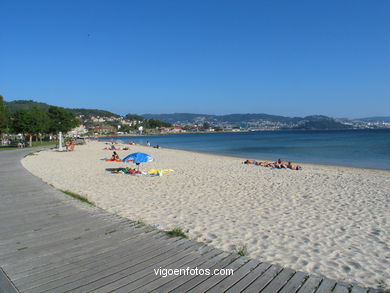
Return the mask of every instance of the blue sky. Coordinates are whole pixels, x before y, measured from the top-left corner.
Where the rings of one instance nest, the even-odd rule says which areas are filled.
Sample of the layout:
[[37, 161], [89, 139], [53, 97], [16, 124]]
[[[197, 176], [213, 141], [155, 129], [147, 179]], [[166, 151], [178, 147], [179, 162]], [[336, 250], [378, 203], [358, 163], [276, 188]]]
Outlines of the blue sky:
[[60, 106], [106, 109], [120, 114], [133, 113], [164, 113], [183, 112], [217, 114], [242, 113], [264, 113], [291, 116], [318, 114], [340, 117], [390, 116], [390, 0], [266, 1], [161, 0], [95, 1], [31, 1], [1, 0], [0, 7], [2, 14], [0, 21], [0, 92], [6, 100], [31, 99]]

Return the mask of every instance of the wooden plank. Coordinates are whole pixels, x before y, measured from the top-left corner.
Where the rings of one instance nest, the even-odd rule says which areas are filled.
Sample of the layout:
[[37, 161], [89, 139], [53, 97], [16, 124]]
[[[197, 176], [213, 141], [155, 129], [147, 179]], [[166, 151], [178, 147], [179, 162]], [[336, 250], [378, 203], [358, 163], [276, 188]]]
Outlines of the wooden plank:
[[302, 285], [308, 276], [306, 273], [300, 272], [296, 272], [283, 288], [280, 291], [280, 293], [295, 293]]
[[[130, 262], [136, 260], [144, 255], [153, 251], [152, 255], [157, 255], [169, 249], [169, 244], [167, 248], [158, 250], [159, 247], [155, 242], [153, 248], [146, 247], [145, 252], [137, 252], [135, 252], [139, 254], [135, 258], [131, 251], [125, 251], [120, 254], [121, 259], [111, 260], [101, 260], [100, 263], [95, 263], [91, 268], [87, 266], [86, 268], [82, 266], [76, 266], [76, 269], [70, 270], [70, 272], [49, 277], [48, 280], [37, 280], [37, 284], [34, 282], [30, 283], [26, 282], [27, 288], [35, 287], [43, 285], [49, 283], [58, 283], [60, 285], [73, 282], [78, 280], [81, 278], [85, 278], [85, 281], [92, 276], [99, 274], [99, 272], [107, 270], [114, 269], [120, 270], [121, 267], [127, 267]], [[142, 251], [142, 246], [139, 245], [138, 248]]]
[[168, 247], [155, 250], [155, 254], [149, 253], [139, 255], [135, 257], [130, 255], [131, 260], [126, 261], [119, 265], [115, 264], [116, 265], [111, 264], [105, 267], [98, 268], [93, 271], [87, 271], [72, 275], [72, 276], [59, 279], [35, 288], [29, 292], [38, 292], [47, 290], [62, 291], [72, 290], [83, 286], [86, 284], [90, 285], [92, 283], [104, 278], [104, 282], [109, 281], [115, 282], [118, 279], [122, 279], [128, 275], [137, 276], [137, 272], [157, 263], [173, 257], [184, 257], [188, 252], [184, 251], [195, 244], [187, 240], [184, 244], [177, 247]]
[[68, 247], [48, 255], [42, 255], [38, 258], [32, 259], [28, 262], [19, 261], [19, 262], [7, 265], [7, 269], [18, 277], [29, 275], [32, 271], [36, 272], [49, 270], [56, 267], [60, 266], [64, 263], [72, 262], [86, 257], [95, 256], [102, 252], [116, 248], [111, 244], [121, 245], [130, 238], [125, 236], [126, 232], [121, 233], [120, 231], [106, 235], [98, 241], [92, 240], [85, 240], [81, 245]]
[[[66, 270], [75, 266], [81, 266], [88, 263], [109, 257], [115, 257], [117, 252], [125, 251], [129, 250], [130, 245], [139, 245], [139, 243], [143, 243], [145, 239], [142, 231], [141, 234], [136, 234], [128, 236], [124, 233], [118, 233], [113, 237], [109, 239], [118, 245], [113, 246], [105, 241], [92, 247], [87, 246], [80, 250], [66, 253], [66, 257], [64, 259], [60, 254], [56, 254], [57, 257], [52, 256], [47, 259], [37, 263], [35, 267], [32, 264], [28, 269], [18, 273], [14, 273], [14, 279], [17, 280], [40, 274], [55, 274]], [[169, 240], [162, 233], [155, 232], [150, 236], [152, 240]]]
[[[152, 291], [153, 292], [169, 292], [174, 289], [177, 288], [183, 284], [196, 277], [196, 275], [187, 275], [183, 276], [180, 276], [171, 281], [168, 282]], [[215, 252], [216, 250], [219, 254], [203, 263], [203, 264], [199, 266], [198, 270], [202, 269], [204, 271], [207, 269], [209, 269], [226, 257], [230, 254], [226, 253], [228, 252], [224, 252], [214, 249]]]
[[4, 244], [0, 244], [0, 255], [4, 255], [15, 251], [15, 247], [25, 246], [30, 247], [38, 246], [43, 243], [46, 245], [55, 242], [64, 241], [62, 240], [77, 237], [82, 237], [85, 232], [95, 229], [100, 229], [104, 223], [99, 223], [93, 218], [88, 218], [82, 222], [72, 226], [63, 225], [62, 229], [57, 229], [57, 231], [52, 231], [46, 235], [43, 236], [37, 235], [33, 232], [27, 238], [25, 235], [24, 239], [13, 239]]
[[88, 239], [92, 239], [97, 240], [102, 237], [106, 236], [109, 232], [114, 230], [117, 225], [116, 223], [112, 224], [107, 224], [88, 231], [82, 234], [78, 233], [79, 234], [68, 235], [63, 239], [48, 243], [43, 242], [39, 245], [36, 245], [32, 247], [27, 247], [26, 249], [20, 250], [22, 247], [15, 247], [15, 251], [11, 253], [7, 253], [3, 255], [0, 255], [0, 259], [1, 263], [6, 264], [21, 260], [26, 261], [30, 259], [38, 258], [43, 255], [48, 255], [67, 247], [77, 246], [83, 244], [84, 240]]
[[243, 278], [229, 289], [226, 292], [232, 293], [241, 292], [260, 276], [267, 270], [271, 267], [271, 263], [260, 263], [256, 268], [252, 270]]
[[211, 293], [216, 293], [223, 292], [230, 288], [244, 277], [260, 264], [261, 263], [257, 260], [249, 260], [249, 261], [237, 270], [236, 271], [235, 270], [233, 275], [225, 279], [209, 290], [206, 292]]
[[15, 286], [4, 271], [0, 266], [0, 293], [17, 293], [19, 292], [16, 288]]
[[271, 293], [278, 292], [282, 287], [286, 285], [290, 278], [294, 275], [295, 271], [291, 269], [285, 268], [265, 287], [265, 289], [261, 292], [267, 293]]
[[[228, 277], [229, 276], [223, 275], [212, 275], [212, 276], [201, 283], [197, 286], [193, 288], [189, 291], [187, 292], [193, 292], [191, 293], [198, 292], [205, 292], [216, 285], [220, 282]], [[223, 269], [228, 270], [232, 269], [234, 271], [233, 272], [237, 270], [241, 267], [246, 263], [249, 262], [247, 258], [240, 257], [236, 259], [231, 263]]]
[[353, 286], [351, 292], [352, 293], [367, 293], [368, 289], [357, 286]]
[[15, 281], [19, 288], [31, 287], [46, 283], [54, 280], [63, 278], [74, 275], [76, 270], [78, 275], [82, 272], [96, 269], [96, 267], [107, 266], [111, 266], [119, 263], [123, 263], [128, 259], [132, 259], [134, 255], [151, 252], [159, 248], [161, 244], [157, 242], [150, 241], [145, 244], [145, 239], [140, 239], [139, 241], [126, 243], [126, 247], [116, 248], [108, 254], [104, 256], [100, 256], [92, 255], [81, 262], [71, 262], [70, 265], [64, 267], [60, 267], [56, 270], [45, 271], [40, 274], [34, 274], [25, 278], [15, 280]]
[[276, 276], [277, 276], [282, 269], [282, 267], [278, 265], [271, 265], [265, 272], [241, 292], [249, 293], [254, 292], [259, 292], [265, 288], [274, 278]]
[[[16, 241], [21, 241], [32, 236], [32, 235], [39, 237], [40, 235], [44, 236], [64, 226], [64, 222], [60, 222], [54, 223], [48, 222], [50, 223], [43, 224], [39, 226], [37, 225], [30, 229], [26, 228], [18, 233], [14, 233], [10, 239], [8, 239], [0, 234], [0, 245]], [[66, 223], [71, 227], [72, 226], [79, 222], [84, 221], [87, 219], [91, 219], [94, 218], [84, 213], [79, 214], [81, 215], [69, 218]]]
[[322, 278], [315, 276], [309, 276], [309, 278], [307, 279], [299, 290], [298, 292], [301, 293], [311, 293], [315, 291], [320, 283], [322, 279]]
[[335, 286], [336, 285], [336, 281], [328, 279], [323, 279], [321, 283], [316, 292], [317, 293], [328, 293], [332, 292], [332, 290]]
[[[150, 278], [150, 283], [143, 282], [142, 286], [141, 286], [134, 291], [145, 292], [152, 292], [159, 289], [167, 283], [171, 283], [180, 278], [180, 276], [172, 275], [164, 277], [155, 273], [154, 268], [152, 274], [155, 278]], [[194, 269], [202, 265], [211, 259], [221, 254], [219, 250], [209, 247], [205, 247], [202, 251], [202, 255], [198, 256], [192, 261], [180, 267], [184, 272], [181, 276], [186, 276], [187, 268], [189, 273], [191, 269]], [[173, 269], [177, 268], [177, 264], [172, 264], [168, 267]], [[205, 254], [204, 250], [208, 250]], [[147, 280], [144, 278], [145, 282]], [[163, 291], [167, 292], [168, 290]]]
[[[159, 286], [150, 283], [162, 277], [157, 275], [154, 272], [155, 267], [150, 267], [145, 270], [142, 277], [114, 291], [118, 293], [137, 292], [149, 292]], [[169, 264], [165, 265], [164, 264], [164, 268], [175, 268], [179, 269], [190, 265], [195, 261], [201, 258], [200, 254], [196, 253], [191, 253], [177, 260], [173, 258], [169, 260]], [[210, 249], [207, 247], [202, 247], [202, 253], [204, 249]]]
[[158, 256], [148, 255], [147, 259], [141, 257], [137, 261], [133, 263], [125, 269], [113, 274], [106, 274], [101, 276], [97, 276], [94, 280], [86, 285], [79, 286], [71, 291], [73, 292], [83, 292], [92, 290], [97, 293], [98, 292], [109, 292], [113, 290], [124, 286], [142, 277], [154, 269], [168, 265], [173, 261], [178, 260], [189, 254], [186, 250], [189, 246], [192, 251], [193, 247], [188, 245], [191, 243], [187, 242], [183, 244], [186, 248], [182, 251], [178, 252], [175, 248], [171, 249], [167, 252]]
[[[211, 276], [203, 275], [199, 275], [189, 280], [183, 284], [171, 291], [171, 293], [176, 292], [176, 293], [181, 292], [186, 292], [190, 290], [210, 277]], [[231, 254], [216, 264], [212, 267], [209, 269], [213, 270], [217, 268], [220, 269], [225, 267], [235, 260], [236, 258], [237, 260], [237, 255], [233, 254]]]
[[333, 290], [333, 293], [349, 293], [349, 291], [347, 287], [343, 285], [339, 284], [337, 284]]

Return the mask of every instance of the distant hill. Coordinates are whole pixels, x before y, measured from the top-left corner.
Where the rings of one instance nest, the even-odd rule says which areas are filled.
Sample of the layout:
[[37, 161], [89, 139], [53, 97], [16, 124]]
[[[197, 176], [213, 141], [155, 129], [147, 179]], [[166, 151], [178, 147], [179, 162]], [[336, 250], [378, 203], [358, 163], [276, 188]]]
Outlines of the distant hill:
[[355, 120], [359, 120], [369, 122], [390, 122], [390, 117], [388, 116], [378, 116], [380, 117], [376, 117], [360, 118]]
[[[6, 102], [7, 107], [11, 113], [13, 113], [19, 110], [26, 109], [30, 109], [36, 106], [39, 108], [43, 110], [47, 110], [51, 105], [44, 103], [38, 102], [31, 100], [16, 100], [14, 101]], [[83, 115], [88, 117], [92, 116], [111, 117], [120, 117], [120, 115], [108, 111], [95, 109], [72, 108], [65, 108], [67, 109], [75, 115]]]
[[318, 129], [325, 130], [336, 130], [347, 129], [351, 128], [349, 126], [336, 121], [332, 119], [317, 119], [319, 120], [305, 121], [302, 123], [295, 127], [293, 127], [293, 129], [314, 130], [320, 130]]
[[198, 121], [202, 121], [206, 120], [210, 121], [214, 119], [215, 119], [216, 115], [201, 114], [183, 113], [174, 113], [172, 114], [144, 114], [140, 115], [147, 119], [156, 119], [170, 123], [194, 123]]
[[32, 100], [14, 100], [16, 101], [5, 102], [8, 109], [11, 113], [13, 113], [19, 110], [27, 110], [32, 108], [35, 106], [43, 110], [47, 110], [51, 105], [45, 103], [37, 102], [36, 102]]
[[152, 118], [157, 119], [174, 124], [195, 123], [200, 123], [204, 122], [233, 124], [239, 126], [248, 126], [249, 124], [264, 121], [276, 122], [282, 123], [288, 126], [288, 128], [301, 129], [346, 129], [351, 127], [336, 121], [332, 118], [321, 115], [315, 115], [304, 117], [289, 117], [265, 114], [250, 114], [252, 113], [242, 114], [216, 115], [203, 114], [181, 113], [174, 113], [172, 114], [142, 114], [146, 118]]
[[104, 110], [93, 109], [77, 108], [66, 108], [70, 111], [75, 115], [83, 115], [89, 117], [93, 116], [108, 117], [120, 117], [120, 115]]
[[146, 118], [152, 118], [157, 119], [171, 123], [184, 123], [186, 122], [191, 123], [195, 123], [204, 121], [215, 122], [240, 123], [244, 123], [262, 120], [266, 121], [279, 122], [296, 122], [302, 120], [302, 118], [293, 118], [281, 116], [265, 114], [240, 114], [218, 115], [203, 114], [183, 113], [175, 113], [171, 114], [143, 114], [142, 116]]
[[[233, 114], [225, 115], [196, 114], [192, 113], [174, 113], [172, 114], [145, 114], [141, 115], [129, 114], [125, 118], [132, 120], [156, 119], [171, 124], [177, 124], [181, 125], [190, 124], [202, 124], [206, 122], [219, 126], [232, 126], [248, 128], [255, 128], [260, 125], [272, 123], [282, 129], [306, 129], [310, 130], [335, 129], [344, 129], [351, 128], [351, 126], [339, 122], [332, 118], [321, 115], [315, 115], [304, 117], [290, 117], [260, 113]], [[21, 109], [29, 109], [36, 106], [46, 111], [51, 105], [31, 100], [15, 100], [17, 101], [5, 102], [11, 113]], [[92, 116], [109, 117], [115, 117], [119, 119], [120, 115], [108, 111], [95, 109], [73, 108], [66, 108], [75, 115], [84, 115], [84, 119]], [[370, 118], [364, 118], [360, 120], [371, 121], [366, 119], [372, 119], [372, 121], [379, 121], [373, 119], [389, 119], [380, 121], [390, 121], [390, 117], [374, 117]]]

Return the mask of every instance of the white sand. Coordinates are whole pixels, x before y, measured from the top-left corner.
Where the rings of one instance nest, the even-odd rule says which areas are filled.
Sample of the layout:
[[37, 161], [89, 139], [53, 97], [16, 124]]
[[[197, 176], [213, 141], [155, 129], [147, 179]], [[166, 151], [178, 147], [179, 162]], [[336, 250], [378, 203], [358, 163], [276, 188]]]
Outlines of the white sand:
[[191, 239], [203, 241], [223, 250], [232, 251], [235, 246], [246, 245], [250, 257], [283, 265], [294, 269], [322, 275], [342, 281], [357, 283], [364, 286], [390, 286], [390, 172], [314, 165], [304, 165], [303, 171], [281, 170], [242, 164], [243, 159], [203, 154], [192, 152], [136, 146], [130, 146], [130, 151], [119, 151], [120, 158], [135, 151], [147, 152], [157, 158], [157, 162], [142, 164], [141, 171], [156, 168], [173, 168], [175, 172], [159, 177], [137, 177], [106, 172], [105, 168], [126, 166], [122, 163], [110, 163], [99, 160], [112, 154], [108, 151], [103, 151], [104, 143], [92, 142], [85, 146], [77, 146], [75, 152], [62, 153], [51, 151], [40, 152], [37, 156], [27, 156], [22, 163], [31, 172], [59, 189], [72, 191], [83, 195], [104, 209], [134, 220], [140, 220], [166, 230], [179, 226], [187, 231]]

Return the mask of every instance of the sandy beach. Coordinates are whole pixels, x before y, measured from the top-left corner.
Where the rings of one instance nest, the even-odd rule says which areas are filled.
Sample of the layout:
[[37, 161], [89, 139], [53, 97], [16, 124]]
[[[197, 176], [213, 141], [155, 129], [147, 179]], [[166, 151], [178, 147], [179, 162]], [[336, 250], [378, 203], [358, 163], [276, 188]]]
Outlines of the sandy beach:
[[268, 168], [242, 164], [244, 159], [169, 149], [159, 149], [143, 146], [128, 146], [130, 150], [117, 152], [121, 158], [133, 152], [144, 152], [156, 157], [156, 162], [142, 164], [140, 170], [145, 171], [157, 168], [175, 170], [160, 177], [136, 176], [108, 173], [105, 168], [135, 166], [131, 163], [107, 162], [100, 159], [110, 157], [113, 152], [102, 150], [106, 145], [101, 142], [90, 142], [86, 145], [77, 146], [74, 152], [43, 151], [23, 159], [22, 163], [26, 169], [61, 190], [67, 190], [83, 195], [100, 207], [133, 220], [139, 220], [164, 230], [180, 227], [193, 239], [204, 242], [226, 251], [231, 251], [240, 246], [246, 246], [250, 257], [331, 278], [364, 286], [390, 288], [390, 171], [385, 171], [314, 165], [304, 165], [301, 171]]

